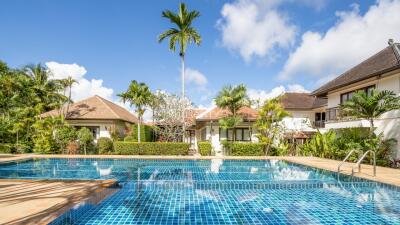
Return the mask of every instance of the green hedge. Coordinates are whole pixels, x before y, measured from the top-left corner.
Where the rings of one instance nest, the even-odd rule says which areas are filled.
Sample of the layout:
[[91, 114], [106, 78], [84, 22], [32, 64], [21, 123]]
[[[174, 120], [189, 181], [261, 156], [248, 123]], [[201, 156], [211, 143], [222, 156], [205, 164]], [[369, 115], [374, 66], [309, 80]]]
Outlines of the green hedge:
[[212, 147], [211, 143], [209, 142], [203, 141], [205, 142], [199, 142], [197, 143], [199, 152], [202, 156], [207, 156], [211, 155]]
[[222, 142], [223, 146], [225, 150], [226, 154], [234, 156], [264, 156], [265, 154], [265, 144], [261, 143], [243, 142]]
[[[153, 141], [153, 130], [151, 126], [145, 125], [141, 125], [140, 128], [140, 134], [141, 142], [149, 142]], [[128, 141], [137, 142], [138, 138], [138, 126], [136, 125], [132, 125], [130, 134], [124, 138], [124, 141]]]
[[189, 151], [190, 143], [163, 142], [143, 142], [139, 143], [135, 142], [114, 142], [114, 153], [122, 155], [188, 155]]
[[100, 154], [109, 154], [113, 152], [113, 142], [110, 138], [104, 137], [102, 137], [97, 140], [97, 145], [99, 153]]

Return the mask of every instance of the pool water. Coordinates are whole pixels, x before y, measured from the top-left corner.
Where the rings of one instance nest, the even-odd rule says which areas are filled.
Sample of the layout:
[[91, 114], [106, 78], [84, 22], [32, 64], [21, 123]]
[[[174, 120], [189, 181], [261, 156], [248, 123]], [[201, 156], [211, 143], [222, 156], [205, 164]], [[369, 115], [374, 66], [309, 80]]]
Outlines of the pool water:
[[339, 176], [335, 173], [276, 160], [161, 160], [127, 159], [37, 159], [14, 163], [0, 164], [0, 178], [51, 179], [117, 179], [121, 185], [116, 192], [98, 204], [82, 203], [52, 222], [52, 224], [400, 224], [400, 189], [396, 187], [347, 176]]

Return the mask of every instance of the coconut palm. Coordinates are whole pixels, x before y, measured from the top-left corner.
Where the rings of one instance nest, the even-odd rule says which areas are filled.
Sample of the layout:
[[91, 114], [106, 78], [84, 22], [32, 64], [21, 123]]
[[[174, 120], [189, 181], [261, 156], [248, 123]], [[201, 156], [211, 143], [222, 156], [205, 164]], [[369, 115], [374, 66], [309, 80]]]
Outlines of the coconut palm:
[[143, 115], [146, 109], [145, 107], [149, 104], [150, 100], [151, 100], [152, 94], [148, 86], [144, 83], [139, 83], [135, 80], [133, 80], [129, 86], [127, 91], [117, 95], [121, 97], [123, 102], [129, 102], [131, 106], [135, 106], [137, 114], [138, 114], [138, 140], [139, 144], [141, 139], [140, 134], [140, 128]]
[[33, 84], [32, 87], [33, 93], [35, 94], [36, 110], [39, 112], [47, 111], [56, 108], [60, 107], [60, 102], [65, 102], [66, 97], [61, 94], [62, 87], [59, 85], [57, 80], [51, 79], [51, 74], [49, 70], [45, 67], [40, 64], [35, 65], [30, 65], [25, 67], [24, 70], [25, 74], [30, 78]]
[[396, 95], [393, 91], [384, 90], [379, 92], [379, 91], [374, 90], [369, 94], [364, 91], [359, 91], [354, 94], [351, 99], [343, 103], [340, 107], [345, 115], [354, 116], [355, 118], [366, 119], [370, 121], [370, 133], [372, 136], [374, 129], [374, 120], [379, 117], [383, 114], [392, 110], [400, 109], [400, 97]]
[[[182, 99], [186, 98], [185, 97], [185, 58], [187, 46], [189, 44], [194, 43], [199, 46], [201, 43], [201, 36], [197, 31], [192, 25], [193, 21], [201, 15], [197, 10], [188, 11], [184, 3], [180, 3], [179, 8], [179, 12], [175, 13], [169, 10], [162, 11], [162, 17], [169, 19], [170, 22], [176, 26], [176, 27], [168, 29], [158, 36], [158, 41], [162, 42], [164, 39], [169, 38], [169, 49], [175, 53], [177, 43], [179, 46], [179, 55], [181, 59], [181, 68], [182, 90]], [[184, 124], [185, 118], [185, 114], [184, 112], [182, 120]], [[182, 129], [185, 130], [185, 124]]]
[[280, 122], [286, 117], [292, 115], [284, 109], [281, 103], [281, 96], [268, 100], [266, 100], [259, 109], [258, 112], [259, 115], [255, 124], [258, 132], [257, 136], [260, 142], [266, 143], [266, 152], [267, 154], [273, 142], [278, 134], [282, 128]]
[[[237, 115], [238, 110], [243, 107], [250, 105], [250, 101], [247, 95], [247, 88], [242, 84], [241, 84], [237, 86], [226, 86], [220, 91], [215, 99], [216, 105], [221, 108], [226, 109], [230, 111], [232, 115], [228, 117], [224, 118], [219, 121], [220, 125], [226, 129], [229, 128], [235, 128], [238, 124], [242, 122], [242, 118]], [[233, 138], [235, 141], [235, 130], [233, 133]]]
[[72, 92], [72, 88], [73, 84], [78, 83], [78, 81], [74, 79], [70, 76], [69, 75], [67, 79], [65, 79], [65, 83], [69, 89], [68, 100], [67, 105], [66, 114], [68, 117], [69, 107], [72, 102], [71, 96]]

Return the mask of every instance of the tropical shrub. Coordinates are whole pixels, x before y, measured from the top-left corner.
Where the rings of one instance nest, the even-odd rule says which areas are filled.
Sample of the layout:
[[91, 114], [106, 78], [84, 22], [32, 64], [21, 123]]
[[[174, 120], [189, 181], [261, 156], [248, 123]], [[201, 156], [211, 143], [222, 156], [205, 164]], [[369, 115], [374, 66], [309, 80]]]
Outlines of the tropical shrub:
[[80, 145], [82, 145], [84, 150], [84, 154], [87, 154], [88, 147], [90, 148], [93, 143], [93, 135], [91, 131], [87, 128], [86, 127], [82, 127], [78, 132], [78, 137]]
[[124, 139], [125, 142], [137, 142], [137, 138], [136, 138], [132, 136], [126, 136]]
[[[313, 156], [333, 159], [338, 160], [343, 160], [348, 153], [350, 151], [354, 149], [359, 151], [359, 154], [354, 154], [348, 159], [351, 161], [356, 161], [361, 154], [369, 150], [375, 151], [376, 155], [377, 165], [384, 166], [389, 166], [393, 160], [393, 152], [396, 141], [395, 139], [387, 139], [385, 140], [382, 134], [378, 135], [370, 135], [370, 130], [367, 128], [345, 128], [341, 129], [331, 130], [329, 132], [322, 134], [318, 132], [315, 136], [300, 148], [299, 154], [306, 156]], [[371, 161], [369, 154], [364, 162]]]
[[12, 144], [0, 144], [0, 153], [4, 153], [8, 154], [16, 152], [15, 151], [15, 149], [14, 149]]
[[175, 142], [140, 142], [142, 143], [134, 142], [114, 142], [114, 153], [122, 155], [188, 155], [189, 151], [190, 145], [189, 143]]
[[70, 142], [72, 142], [76, 140], [77, 138], [77, 133], [75, 128], [67, 125], [64, 126], [58, 127], [57, 127], [54, 133], [54, 138], [60, 150], [60, 152], [65, 152], [66, 148]]
[[75, 141], [68, 143], [68, 145], [66, 147], [66, 153], [69, 154], [78, 154], [78, 152], [80, 148], [79, 143], [76, 141]]
[[222, 144], [225, 151], [228, 155], [237, 156], [264, 156], [265, 154], [265, 144], [263, 143], [242, 142], [235, 142], [224, 141]]
[[209, 156], [211, 155], [212, 147], [211, 143], [209, 142], [203, 141], [205, 142], [199, 142], [197, 143], [199, 152], [202, 156]]
[[109, 154], [113, 152], [113, 142], [110, 138], [104, 137], [102, 137], [97, 140], [97, 147], [100, 155], [101, 154]]
[[54, 137], [53, 131], [56, 126], [57, 122], [57, 120], [52, 118], [43, 118], [45, 119], [37, 120], [33, 125], [34, 130], [35, 128], [35, 132], [33, 132], [33, 140], [34, 146], [33, 151], [37, 153], [41, 153], [50, 154], [59, 153], [59, 149], [55, 140]]
[[317, 132], [313, 138], [303, 145], [300, 154], [304, 156], [316, 156], [326, 158], [331, 158], [334, 154], [336, 146], [334, 144], [336, 137], [336, 132], [332, 130], [329, 131], [323, 134], [319, 132]]

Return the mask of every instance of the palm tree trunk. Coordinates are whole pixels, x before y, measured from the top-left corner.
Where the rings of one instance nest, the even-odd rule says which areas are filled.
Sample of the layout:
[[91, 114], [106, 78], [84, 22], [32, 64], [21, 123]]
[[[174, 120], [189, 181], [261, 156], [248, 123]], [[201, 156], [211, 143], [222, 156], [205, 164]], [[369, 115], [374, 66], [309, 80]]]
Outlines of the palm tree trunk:
[[374, 122], [373, 118], [370, 118], [370, 136], [372, 137], [374, 130]]
[[137, 128], [138, 132], [137, 136], [138, 138], [138, 143], [142, 142], [141, 141], [140, 132], [141, 134], [140, 130], [141, 126], [140, 128], [141, 122], [141, 115], [139, 115], [138, 122], [138, 130]]
[[[184, 105], [185, 93], [185, 68], [184, 55], [181, 55], [181, 69], [182, 89], [182, 102]], [[185, 142], [185, 129], [186, 131], [185, 122], [185, 104], [184, 106], [182, 116], [182, 128], [183, 130], [182, 141]]]
[[71, 93], [72, 85], [70, 85], [69, 88], [69, 95], [67, 104], [66, 117], [68, 116], [69, 108], [71, 100]]

